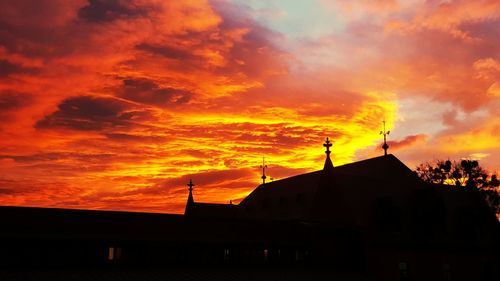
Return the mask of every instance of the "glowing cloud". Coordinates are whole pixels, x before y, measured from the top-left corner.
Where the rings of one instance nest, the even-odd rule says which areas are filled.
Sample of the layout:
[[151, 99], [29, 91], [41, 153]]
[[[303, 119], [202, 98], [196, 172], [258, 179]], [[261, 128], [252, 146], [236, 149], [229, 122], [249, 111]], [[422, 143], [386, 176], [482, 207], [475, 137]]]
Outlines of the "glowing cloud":
[[[222, 202], [241, 199], [259, 183], [259, 166], [263, 155], [267, 159], [270, 177], [280, 178], [321, 168], [324, 157], [322, 142], [327, 135], [333, 140], [333, 163], [338, 165], [381, 153], [379, 131], [383, 118], [391, 130], [389, 150], [410, 164], [436, 157], [483, 155], [486, 165], [494, 169], [500, 166], [498, 98], [500, 78], [498, 48], [500, 33], [496, 27], [500, 21], [498, 1], [405, 2], [399, 1], [313, 1], [305, 6], [310, 13], [296, 13], [305, 7], [290, 2], [192, 1], [127, 0], [37, 1], [3, 1], [0, 13], [0, 144], [0, 205], [182, 212], [187, 196], [186, 183], [190, 177], [196, 182], [195, 200]], [[294, 31], [290, 22], [301, 23], [303, 29]], [[427, 124], [421, 126], [423, 116]]]

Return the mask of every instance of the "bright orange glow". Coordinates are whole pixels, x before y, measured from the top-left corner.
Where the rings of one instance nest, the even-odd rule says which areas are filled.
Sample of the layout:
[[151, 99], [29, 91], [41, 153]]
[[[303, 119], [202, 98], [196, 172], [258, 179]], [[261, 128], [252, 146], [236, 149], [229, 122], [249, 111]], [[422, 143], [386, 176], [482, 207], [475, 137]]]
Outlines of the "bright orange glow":
[[37, 1], [21, 0], [3, 4], [0, 15], [0, 205], [6, 205], [146, 211], [181, 213], [187, 198], [187, 182], [191, 177], [196, 184], [194, 195], [196, 201], [227, 203], [240, 201], [261, 182], [259, 166], [264, 156], [269, 167], [268, 176], [277, 179], [322, 168], [324, 159], [322, 143], [327, 135], [333, 141], [332, 158], [335, 166], [382, 154], [380, 130], [384, 118], [389, 131], [390, 150], [410, 166], [436, 158], [477, 157], [490, 171], [500, 168], [500, 116], [498, 112], [500, 94], [500, 61], [496, 49], [500, 42], [494, 27], [500, 25], [498, 1], [434, 3], [405, 3], [394, 1], [312, 1], [310, 16], [332, 20], [323, 26], [313, 25], [322, 20], [301, 22], [310, 32], [307, 37], [295, 33], [301, 31], [281, 22], [299, 6], [277, 7], [288, 12], [245, 7], [231, 1], [160, 1], [156, 0], [112, 1], [105, 5], [100, 1]]

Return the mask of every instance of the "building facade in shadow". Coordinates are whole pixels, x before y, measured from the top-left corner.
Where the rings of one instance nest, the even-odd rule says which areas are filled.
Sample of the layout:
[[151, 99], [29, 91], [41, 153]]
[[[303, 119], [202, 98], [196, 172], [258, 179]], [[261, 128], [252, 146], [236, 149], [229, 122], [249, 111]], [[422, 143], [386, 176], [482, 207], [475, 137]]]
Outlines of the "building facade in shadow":
[[195, 185], [190, 181], [187, 188], [188, 196], [184, 215], [14, 207], [0, 207], [0, 219], [3, 226], [0, 231], [1, 245], [0, 266], [53, 265], [187, 265], [240, 266], [248, 265], [316, 267], [325, 266], [336, 271], [361, 273], [373, 280], [495, 280], [499, 273], [500, 225], [476, 189], [449, 187], [425, 183], [391, 153], [386, 155], [335, 167], [330, 156], [330, 141], [326, 139], [326, 157], [323, 169], [316, 171], [266, 183], [263, 176], [263, 183], [238, 204], [217, 204], [197, 202]]

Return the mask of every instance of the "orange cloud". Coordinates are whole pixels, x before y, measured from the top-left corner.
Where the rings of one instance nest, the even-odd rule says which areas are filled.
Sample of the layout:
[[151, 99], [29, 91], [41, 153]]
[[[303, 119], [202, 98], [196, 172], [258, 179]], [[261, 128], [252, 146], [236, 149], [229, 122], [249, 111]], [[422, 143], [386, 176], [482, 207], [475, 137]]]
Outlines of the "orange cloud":
[[[242, 198], [260, 182], [259, 164], [265, 155], [271, 177], [280, 178], [321, 168], [324, 158], [322, 142], [327, 135], [333, 140], [333, 163], [338, 165], [355, 160], [363, 149], [371, 149], [379, 140], [380, 121], [385, 118], [389, 128], [404, 125], [403, 115], [410, 119], [415, 112], [400, 112], [400, 99], [421, 97], [448, 105], [446, 118], [441, 110], [435, 117], [447, 131], [402, 133], [389, 145], [410, 162], [433, 155], [421, 153], [423, 143], [434, 145], [436, 154], [452, 153], [450, 147], [462, 152], [494, 155], [498, 115], [494, 115], [499, 72], [495, 50], [499, 38], [491, 26], [498, 22], [493, 1], [480, 4], [456, 3], [445, 6], [425, 5], [420, 9], [390, 1], [375, 1], [367, 10], [376, 11], [380, 18], [369, 20], [364, 17], [346, 17], [339, 32], [319, 38], [289, 42], [286, 34], [273, 30], [252, 18], [248, 10], [225, 1], [160, 1], [152, 0], [94, 1], [18, 1], [6, 4], [0, 13], [0, 151], [0, 204], [12, 205], [175, 212], [182, 212], [186, 198], [186, 181], [192, 177], [196, 184], [195, 200], [223, 203]], [[463, 117], [475, 114], [476, 131], [464, 127]], [[439, 24], [434, 18], [447, 11], [450, 18]], [[397, 19], [398, 25], [389, 30], [383, 28]], [[360, 3], [350, 5], [355, 15], [360, 9]], [[474, 40], [467, 40], [457, 35], [458, 30]], [[426, 104], [418, 105], [432, 115]]]

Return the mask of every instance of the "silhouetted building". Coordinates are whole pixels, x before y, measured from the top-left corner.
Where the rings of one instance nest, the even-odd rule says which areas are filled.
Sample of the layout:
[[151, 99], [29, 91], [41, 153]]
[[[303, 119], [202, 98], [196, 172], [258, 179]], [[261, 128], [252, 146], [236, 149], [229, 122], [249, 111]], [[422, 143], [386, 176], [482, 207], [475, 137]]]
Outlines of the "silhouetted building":
[[293, 265], [308, 268], [323, 265], [335, 271], [357, 272], [374, 280], [494, 280], [498, 275], [500, 226], [495, 216], [487, 206], [476, 189], [432, 185], [423, 182], [407, 167], [392, 154], [334, 167], [330, 157], [331, 144], [327, 138], [325, 163], [322, 170], [265, 183], [263, 162], [263, 183], [238, 204], [196, 203], [192, 180], [188, 185], [188, 198], [184, 215], [10, 207], [0, 207], [1, 239], [0, 266], [54, 264], [118, 264], [175, 265], [188, 263], [192, 265], [250, 265], [261, 264], [273, 266]]
[[[362, 267], [381, 280], [397, 280], [408, 278], [415, 280], [431, 280], [433, 275], [436, 280], [461, 280], [476, 279], [482, 274], [487, 276], [499, 259], [500, 234], [498, 220], [485, 203], [477, 189], [461, 188], [450, 186], [427, 184], [392, 154], [386, 154], [388, 146], [384, 144], [384, 156], [374, 158], [334, 167], [330, 157], [331, 143], [326, 139], [326, 160], [322, 170], [294, 176], [260, 185], [237, 205], [211, 204], [210, 209], [192, 200], [186, 205], [186, 215], [200, 218], [217, 217], [234, 217], [242, 220], [296, 222], [306, 225], [315, 231], [307, 252], [313, 263], [329, 262], [356, 269], [358, 263], [363, 263]], [[442, 275], [454, 277], [450, 279], [443, 279]]]
[[231, 218], [235, 217], [236, 213], [236, 206], [232, 204], [223, 204], [207, 203], [203, 203], [195, 202], [192, 193], [194, 184], [193, 184], [191, 179], [188, 185], [189, 194], [185, 209], [185, 216], [196, 217], [223, 218]]

